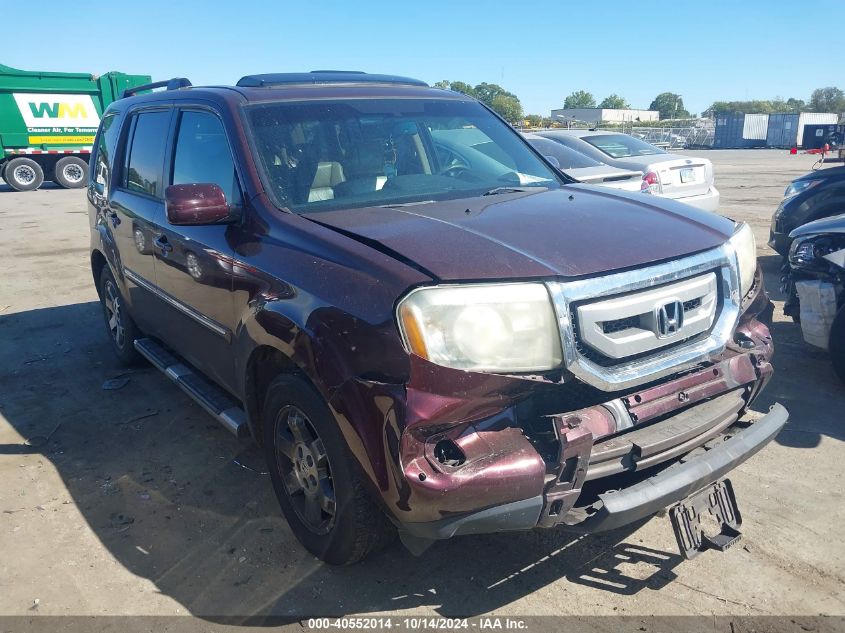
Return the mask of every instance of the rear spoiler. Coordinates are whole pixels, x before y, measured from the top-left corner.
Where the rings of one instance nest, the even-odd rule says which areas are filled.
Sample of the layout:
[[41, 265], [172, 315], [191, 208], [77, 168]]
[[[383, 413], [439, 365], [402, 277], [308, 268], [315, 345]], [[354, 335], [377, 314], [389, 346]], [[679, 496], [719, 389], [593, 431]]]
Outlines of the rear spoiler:
[[183, 88], [192, 86], [191, 82], [186, 78], [172, 78], [172, 79], [146, 84], [124, 89], [121, 95], [121, 98], [131, 97], [139, 92], [164, 87], [168, 90], [177, 90]]

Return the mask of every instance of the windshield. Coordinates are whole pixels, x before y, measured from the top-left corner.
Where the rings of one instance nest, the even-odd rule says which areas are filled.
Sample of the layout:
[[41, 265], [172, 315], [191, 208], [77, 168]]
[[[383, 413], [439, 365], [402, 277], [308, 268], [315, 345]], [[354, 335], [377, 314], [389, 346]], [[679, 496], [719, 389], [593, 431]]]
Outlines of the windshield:
[[432, 201], [473, 196], [493, 190], [515, 187], [558, 188], [561, 182], [551, 169], [508, 126], [477, 102], [425, 99], [362, 99], [356, 100], [260, 104], [247, 107], [247, 117], [268, 188], [280, 206], [302, 213], [331, 209]]
[[526, 138], [532, 146], [545, 156], [551, 156], [558, 160], [561, 170], [585, 168], [601, 166], [601, 163], [566, 146], [552, 140], [546, 138], [530, 136]]
[[600, 135], [589, 135], [581, 137], [582, 140], [592, 145], [606, 154], [614, 158], [621, 158], [644, 155], [663, 154], [666, 152], [658, 148], [632, 136], [625, 134], [605, 134]]

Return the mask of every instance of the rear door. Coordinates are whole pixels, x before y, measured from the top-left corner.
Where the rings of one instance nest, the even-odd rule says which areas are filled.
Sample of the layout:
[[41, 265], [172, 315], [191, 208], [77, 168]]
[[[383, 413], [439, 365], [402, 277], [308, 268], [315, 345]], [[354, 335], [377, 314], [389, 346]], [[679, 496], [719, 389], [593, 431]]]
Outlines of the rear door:
[[111, 227], [118, 257], [118, 273], [124, 276], [131, 314], [143, 331], [157, 335], [159, 310], [162, 304], [156, 292], [154, 255], [155, 249], [156, 226], [164, 216], [164, 184], [163, 180], [164, 154], [173, 112], [170, 107], [160, 107], [136, 110], [130, 113], [121, 136], [120, 150], [115, 160], [116, 176], [112, 178], [112, 191], [105, 191], [107, 221]]
[[[173, 349], [221, 385], [231, 390], [234, 386], [234, 367], [230, 344], [235, 323], [232, 290], [232, 237], [238, 229], [236, 225], [229, 223], [199, 226], [175, 226], [168, 223], [165, 212], [159, 227], [155, 252], [157, 285], [169, 300], [165, 308], [166, 316], [161, 319], [162, 337]], [[172, 143], [167, 155], [166, 184], [214, 183], [221, 187], [235, 213], [242, 207], [243, 200], [227, 136], [221, 119], [215, 111], [197, 106], [178, 108]]]

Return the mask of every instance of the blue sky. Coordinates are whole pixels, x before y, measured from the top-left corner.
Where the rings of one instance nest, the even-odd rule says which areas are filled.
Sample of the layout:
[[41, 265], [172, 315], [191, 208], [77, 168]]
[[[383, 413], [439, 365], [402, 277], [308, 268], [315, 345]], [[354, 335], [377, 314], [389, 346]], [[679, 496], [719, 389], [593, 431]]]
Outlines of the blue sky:
[[589, 90], [599, 100], [614, 91], [637, 107], [647, 107], [656, 94], [665, 90], [680, 93], [688, 110], [699, 113], [715, 100], [787, 97], [807, 99], [814, 88], [835, 85], [845, 89], [845, 44], [829, 39], [845, 26], [845, 0], [742, 0], [558, 2], [470, 2], [435, 0], [404, 2], [400, 0], [230, 1], [136, 0], [132, 3], [83, 1], [41, 3], [37, 12], [26, 2], [3, 2], [4, 42], [0, 63], [24, 69], [100, 73], [111, 70], [152, 75], [156, 79], [185, 75], [195, 83], [232, 83], [247, 73], [320, 69], [351, 69], [408, 75], [432, 82], [442, 79], [498, 83], [520, 97], [527, 113], [547, 114], [575, 89]]

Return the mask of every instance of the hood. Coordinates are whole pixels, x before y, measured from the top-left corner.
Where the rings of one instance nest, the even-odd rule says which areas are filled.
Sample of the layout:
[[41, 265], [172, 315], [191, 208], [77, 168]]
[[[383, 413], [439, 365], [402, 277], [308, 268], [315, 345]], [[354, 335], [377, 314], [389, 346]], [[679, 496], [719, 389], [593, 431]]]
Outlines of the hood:
[[845, 233], [845, 214], [829, 217], [813, 221], [798, 227], [789, 234], [789, 238], [797, 238], [812, 235], [826, 233]]
[[447, 281], [532, 278], [539, 277], [579, 277], [639, 266], [695, 253], [719, 246], [729, 238], [733, 230], [733, 221], [673, 201], [641, 194], [606, 191], [583, 185], [568, 185], [558, 190], [507, 194], [385, 208], [372, 207], [305, 214], [307, 218], [385, 251], [400, 260], [412, 262], [434, 279]]
[[836, 167], [829, 167], [807, 173], [793, 180], [792, 182], [807, 180], [821, 180], [845, 177], [845, 166], [838, 166]]

